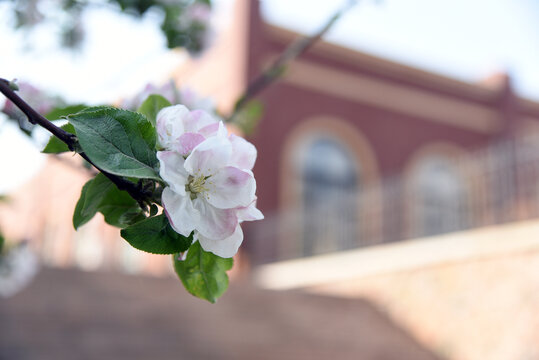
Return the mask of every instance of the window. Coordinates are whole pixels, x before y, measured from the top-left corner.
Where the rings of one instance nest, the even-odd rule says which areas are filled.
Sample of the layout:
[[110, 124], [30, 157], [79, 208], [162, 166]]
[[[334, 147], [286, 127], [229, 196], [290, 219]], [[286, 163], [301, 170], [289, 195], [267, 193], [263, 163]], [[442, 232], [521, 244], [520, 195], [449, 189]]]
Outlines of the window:
[[338, 140], [330, 138], [318, 138], [310, 143], [304, 156], [301, 173], [303, 186], [303, 256], [353, 248], [357, 243], [357, 218], [358, 212], [357, 199], [357, 193], [359, 189], [358, 178], [358, 169], [354, 160], [347, 149]]
[[430, 156], [422, 161], [415, 173], [414, 184], [411, 199], [412, 212], [414, 219], [412, 229], [412, 236], [428, 236], [457, 230], [465, 228], [466, 222], [467, 199], [465, 187], [459, 172], [453, 161], [442, 156]]

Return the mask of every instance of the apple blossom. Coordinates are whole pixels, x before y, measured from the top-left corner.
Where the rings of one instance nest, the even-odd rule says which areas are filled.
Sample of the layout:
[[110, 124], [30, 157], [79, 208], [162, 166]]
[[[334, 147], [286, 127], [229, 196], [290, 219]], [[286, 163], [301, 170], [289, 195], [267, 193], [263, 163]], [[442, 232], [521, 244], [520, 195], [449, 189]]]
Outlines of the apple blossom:
[[179, 103], [179, 94], [177, 89], [173, 80], [172, 79], [160, 86], [157, 86], [151, 83], [149, 83], [138, 93], [131, 98], [125, 99], [121, 102], [121, 107], [135, 111], [137, 110], [147, 97], [153, 94], [157, 94], [162, 96], [167, 99], [170, 103], [174, 104]]
[[229, 135], [223, 123], [202, 110], [190, 111], [182, 104], [162, 109], [157, 116], [158, 143], [163, 150], [156, 153], [160, 164], [160, 175], [168, 185], [164, 190], [162, 196], [162, 204], [173, 229], [184, 236], [188, 236], [193, 232], [203, 249], [222, 257], [232, 257], [243, 240], [243, 234], [239, 224], [243, 221], [261, 220], [264, 216], [255, 206], [256, 183], [252, 171], [256, 157], [256, 150], [254, 146], [242, 138], [233, 134]]
[[166, 99], [172, 104], [182, 104], [193, 110], [204, 110], [211, 113], [215, 113], [215, 101], [209, 97], [204, 97], [187, 87], [178, 88], [173, 79], [171, 79], [160, 86], [149, 83], [145, 86], [143, 90], [138, 93], [131, 98], [125, 99], [120, 103], [121, 107], [135, 111], [137, 110], [148, 96], [155, 94], [163, 96]]
[[216, 108], [214, 99], [210, 97], [206, 97], [202, 96], [190, 88], [188, 87], [181, 87], [179, 90], [179, 99], [178, 103], [182, 104], [186, 106], [190, 109], [197, 110], [202, 110], [215, 114]]
[[215, 117], [202, 110], [189, 111], [187, 107], [183, 105], [175, 105], [163, 109], [157, 114], [156, 125], [158, 137], [158, 143], [161, 148], [171, 150], [177, 150], [183, 155], [188, 154], [197, 145], [206, 138], [217, 134], [220, 128], [226, 135], [226, 130]]

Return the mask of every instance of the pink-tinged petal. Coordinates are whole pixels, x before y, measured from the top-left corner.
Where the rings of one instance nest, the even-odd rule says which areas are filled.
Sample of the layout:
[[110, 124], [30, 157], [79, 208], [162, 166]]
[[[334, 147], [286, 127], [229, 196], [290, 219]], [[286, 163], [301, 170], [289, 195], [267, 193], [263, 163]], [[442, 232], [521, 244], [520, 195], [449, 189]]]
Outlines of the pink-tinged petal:
[[198, 132], [206, 138], [213, 136], [215, 136], [218, 132], [220, 125], [220, 123], [216, 123], [218, 122], [211, 124], [204, 127], [199, 130]]
[[191, 132], [199, 132], [199, 130], [209, 125], [216, 124], [219, 122], [215, 118], [208, 113], [203, 110], [192, 110], [185, 118], [184, 125], [186, 131]]
[[192, 202], [188, 194], [184, 196], [180, 195], [172, 190], [168, 186], [163, 190], [162, 199], [163, 207], [173, 229], [180, 234], [187, 237], [195, 229], [196, 225], [199, 221], [200, 215], [194, 207]]
[[214, 254], [223, 258], [228, 258], [232, 257], [237, 253], [238, 249], [241, 244], [243, 240], [243, 233], [241, 227], [238, 225], [232, 235], [222, 240], [213, 240], [205, 237], [199, 234], [198, 239], [202, 248], [206, 251], [214, 253]]
[[12, 101], [6, 99], [4, 106], [2, 110], [5, 114], [11, 115], [14, 111], [16, 108]]
[[185, 168], [191, 175], [198, 176], [210, 176], [216, 173], [221, 168], [227, 164], [231, 155], [232, 148], [228, 139], [219, 137], [211, 137], [202, 142], [193, 149], [191, 153], [187, 158], [185, 162]]
[[157, 151], [157, 157], [160, 163], [160, 176], [169, 186], [173, 191], [181, 195], [186, 195], [185, 186], [187, 183], [189, 174], [187, 172], [184, 167], [184, 158], [176, 152], [172, 151]]
[[179, 137], [176, 145], [176, 149], [181, 155], [185, 156], [191, 153], [192, 150], [198, 145], [205, 140], [205, 137], [199, 134], [188, 132], [190, 133], [185, 133]]
[[252, 170], [256, 161], [257, 153], [255, 146], [241, 137], [231, 134], [229, 138], [232, 145], [232, 154], [229, 165], [237, 167], [241, 169], [245, 169]]
[[207, 138], [214, 136], [225, 137], [225, 139], [228, 135], [228, 131], [226, 127], [222, 121], [219, 121], [221, 122], [211, 124], [204, 127], [199, 130], [198, 132]]
[[157, 115], [156, 127], [159, 145], [164, 148], [170, 148], [179, 137], [185, 132], [184, 123], [185, 117], [189, 114], [189, 110], [184, 105], [176, 105], [161, 109]]
[[202, 235], [207, 238], [215, 240], [221, 240], [227, 238], [233, 234], [238, 223], [238, 219], [236, 215], [236, 211], [233, 209], [219, 209], [212, 206], [199, 196], [193, 201], [193, 205], [200, 216], [196, 225], [196, 230]]
[[259, 209], [256, 208], [256, 198], [249, 206], [240, 208], [237, 209], [237, 215], [240, 222], [245, 221], [253, 221], [260, 220], [264, 219], [264, 216]]
[[205, 185], [208, 190], [204, 194], [208, 202], [215, 207], [222, 209], [227, 209], [247, 206], [253, 202], [255, 198], [256, 184], [254, 177], [250, 174], [237, 168], [228, 166], [220, 169], [214, 175], [207, 179]]

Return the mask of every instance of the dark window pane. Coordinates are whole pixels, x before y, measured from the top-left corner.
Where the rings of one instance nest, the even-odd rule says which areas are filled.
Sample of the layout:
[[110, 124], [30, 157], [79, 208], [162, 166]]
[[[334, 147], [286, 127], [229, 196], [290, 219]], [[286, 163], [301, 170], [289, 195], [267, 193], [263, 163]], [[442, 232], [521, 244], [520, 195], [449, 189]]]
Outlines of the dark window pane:
[[322, 138], [313, 142], [308, 148], [303, 164], [302, 171], [304, 216], [303, 217], [303, 251], [305, 256], [327, 252], [352, 248], [357, 242], [357, 211], [358, 171], [355, 162], [345, 147], [335, 140], [327, 138]]

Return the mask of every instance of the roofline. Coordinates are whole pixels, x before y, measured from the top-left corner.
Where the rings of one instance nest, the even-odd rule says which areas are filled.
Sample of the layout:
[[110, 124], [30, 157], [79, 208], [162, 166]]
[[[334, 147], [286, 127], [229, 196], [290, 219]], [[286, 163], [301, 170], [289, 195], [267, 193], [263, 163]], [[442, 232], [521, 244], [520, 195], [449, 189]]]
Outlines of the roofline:
[[[314, 44], [309, 50], [309, 52], [319, 57], [360, 68], [365, 68], [384, 75], [389, 75], [397, 80], [403, 80], [421, 85], [429, 84], [427, 85], [437, 90], [452, 92], [459, 95], [463, 94], [475, 100], [482, 101], [491, 101], [496, 99], [501, 94], [502, 88], [486, 86], [481, 84], [463, 81], [450, 77], [372, 55], [326, 41], [322, 40]], [[289, 43], [302, 35], [296, 32], [264, 22], [264, 26], [265, 32], [270, 39], [284, 45]], [[536, 110], [539, 114], [539, 103], [530, 99], [517, 96], [517, 98], [521, 104], [525, 105], [523, 110]]]

